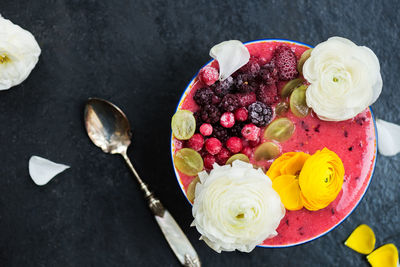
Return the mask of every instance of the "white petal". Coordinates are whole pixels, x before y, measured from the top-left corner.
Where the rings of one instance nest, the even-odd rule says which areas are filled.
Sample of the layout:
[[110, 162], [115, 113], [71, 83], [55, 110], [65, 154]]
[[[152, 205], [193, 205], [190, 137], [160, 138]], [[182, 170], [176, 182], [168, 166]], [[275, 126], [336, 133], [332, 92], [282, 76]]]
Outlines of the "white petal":
[[250, 55], [249, 51], [243, 43], [237, 40], [228, 40], [230, 41], [225, 41], [218, 44], [211, 48], [210, 52], [210, 56], [218, 61], [219, 67], [219, 80], [223, 81], [243, 66], [249, 61]]
[[63, 164], [61, 164], [55, 163], [47, 159], [36, 156], [32, 156], [29, 161], [29, 172], [32, 179], [36, 184], [41, 186], [46, 184], [54, 177], [58, 174], [71, 167], [68, 166]]
[[378, 134], [378, 147], [379, 153], [385, 156], [393, 156], [400, 152], [400, 126], [377, 118], [376, 122]]

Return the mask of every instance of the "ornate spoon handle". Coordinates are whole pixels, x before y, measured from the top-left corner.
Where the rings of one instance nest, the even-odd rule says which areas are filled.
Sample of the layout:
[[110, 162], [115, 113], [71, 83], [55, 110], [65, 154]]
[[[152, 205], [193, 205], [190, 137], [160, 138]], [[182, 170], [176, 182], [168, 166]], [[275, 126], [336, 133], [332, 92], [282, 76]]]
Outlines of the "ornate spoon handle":
[[142, 180], [136, 171], [131, 162], [125, 151], [122, 155], [130, 169], [136, 178], [145, 196], [148, 201], [149, 207], [153, 213], [157, 222], [163, 233], [168, 243], [180, 262], [183, 266], [194, 267], [200, 267], [201, 265], [199, 258], [196, 252], [188, 239], [174, 219], [169, 212], [165, 209], [160, 201], [154, 195], [148, 188], [148, 187]]

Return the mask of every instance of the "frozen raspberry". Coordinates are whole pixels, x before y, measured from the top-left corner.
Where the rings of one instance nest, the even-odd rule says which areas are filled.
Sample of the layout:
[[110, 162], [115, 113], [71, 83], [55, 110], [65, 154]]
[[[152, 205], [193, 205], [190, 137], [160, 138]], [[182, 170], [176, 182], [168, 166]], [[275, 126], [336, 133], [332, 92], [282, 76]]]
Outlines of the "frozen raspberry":
[[248, 140], [251, 141], [255, 141], [259, 138], [260, 132], [260, 128], [253, 124], [248, 124], [244, 126], [241, 132], [243, 137]]
[[230, 93], [233, 91], [233, 87], [234, 81], [232, 77], [230, 76], [223, 81], [222, 81], [213, 85], [214, 91], [215, 94], [221, 98]]
[[220, 141], [216, 138], [213, 137], [208, 139], [205, 142], [205, 147], [208, 153], [212, 154], [210, 155], [214, 155], [218, 154], [221, 151], [222, 145]]
[[219, 165], [225, 165], [226, 162], [230, 156], [230, 154], [229, 150], [223, 147], [220, 152], [216, 155], [216, 160]]
[[216, 161], [215, 157], [212, 155], [208, 154], [204, 156], [203, 160], [205, 169], [207, 170], [211, 170], [213, 167], [213, 165]]
[[209, 66], [205, 66], [205, 67], [201, 69], [198, 75], [200, 81], [209, 86], [213, 84], [217, 81], [219, 77], [219, 73], [217, 69], [213, 67]]
[[246, 107], [253, 103], [257, 101], [256, 94], [253, 92], [249, 93], [236, 94], [239, 100], [240, 106], [242, 107]]
[[244, 147], [241, 152], [242, 153], [246, 155], [249, 159], [252, 158], [253, 150], [251, 147]]
[[184, 145], [184, 142], [180, 140], [176, 139], [174, 141], [176, 151], [182, 149]]
[[219, 121], [221, 114], [220, 110], [216, 106], [211, 104], [206, 104], [201, 111], [201, 118], [204, 122], [213, 124]]
[[240, 121], [242, 122], [247, 120], [248, 116], [248, 112], [246, 108], [244, 107], [238, 109], [234, 112], [234, 116], [236, 121]]
[[241, 151], [243, 147], [241, 139], [238, 137], [231, 137], [227, 140], [226, 144], [227, 148], [233, 153], [237, 153]]
[[278, 70], [279, 78], [282, 80], [290, 80], [295, 78], [298, 76], [297, 65], [297, 60], [295, 55], [293, 51], [289, 47], [285, 45], [280, 45], [282, 46], [277, 47], [274, 53], [274, 58], [276, 66]]
[[220, 125], [215, 125], [213, 128], [213, 132], [212, 136], [216, 138], [222, 142], [225, 143], [228, 138], [228, 130]]
[[193, 97], [193, 99], [198, 105], [203, 106], [210, 103], [211, 102], [214, 95], [214, 92], [209, 88], [199, 88], [195, 93]]
[[260, 86], [256, 92], [257, 100], [262, 102], [268, 105], [271, 105], [275, 103], [279, 100], [278, 95], [278, 91], [275, 83], [267, 85], [261, 84]]
[[249, 141], [249, 146], [254, 147], [258, 146], [261, 140], [259, 136], [257, 139], [253, 141]]
[[262, 127], [268, 124], [272, 118], [273, 112], [270, 106], [268, 106], [265, 104], [261, 102], [257, 101], [249, 106], [248, 108], [249, 116], [249, 120], [254, 124], [259, 127]]
[[224, 113], [223, 113], [220, 119], [220, 123], [223, 127], [228, 128], [232, 128], [235, 123], [235, 121], [234, 114], [230, 112], [226, 112]]
[[194, 134], [188, 141], [188, 146], [196, 151], [200, 151], [202, 148], [204, 144], [204, 139], [202, 135], [198, 133], [196, 134]]
[[208, 123], [205, 123], [201, 125], [199, 130], [202, 135], [205, 136], [210, 136], [212, 134], [213, 130], [213, 129], [212, 125]]
[[238, 96], [234, 94], [226, 94], [228, 95], [224, 96], [220, 104], [220, 108], [225, 111], [229, 112], [233, 112], [235, 110], [240, 107], [240, 104]]

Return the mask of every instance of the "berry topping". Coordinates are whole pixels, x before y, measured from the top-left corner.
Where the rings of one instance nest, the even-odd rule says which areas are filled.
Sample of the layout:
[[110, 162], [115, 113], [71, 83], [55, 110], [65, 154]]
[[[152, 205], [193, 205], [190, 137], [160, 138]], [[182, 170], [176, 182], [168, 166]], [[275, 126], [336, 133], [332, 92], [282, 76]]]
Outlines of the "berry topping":
[[230, 154], [229, 150], [223, 147], [220, 152], [216, 155], [216, 160], [219, 165], [225, 165], [226, 162], [230, 156]]
[[296, 78], [298, 75], [297, 66], [297, 62], [296, 57], [294, 53], [290, 48], [290, 47], [284, 45], [280, 45], [282, 46], [277, 47], [274, 54], [274, 58], [277, 69], [278, 67], [279, 78], [282, 80], [290, 80]]
[[208, 123], [205, 123], [201, 125], [199, 130], [202, 135], [205, 136], [210, 136], [212, 134], [213, 130], [213, 129], [212, 125]]
[[248, 62], [248, 63], [243, 66], [240, 70], [242, 73], [246, 73], [250, 75], [254, 78], [255, 77], [259, 74], [260, 68], [260, 66], [258, 62], [256, 57], [251, 57]]
[[204, 156], [203, 161], [204, 161], [204, 165], [205, 169], [210, 170], [214, 167], [212, 166], [216, 161], [215, 157], [213, 155], [207, 154], [208, 155]]
[[198, 105], [203, 106], [209, 104], [212, 100], [214, 94], [212, 90], [208, 88], [199, 88], [195, 93], [193, 97], [194, 100]]
[[206, 104], [201, 111], [201, 119], [205, 122], [213, 124], [219, 121], [221, 114], [220, 110], [214, 105], [210, 104]]
[[220, 121], [220, 123], [223, 127], [228, 128], [230, 128], [234, 126], [235, 122], [234, 114], [230, 112], [226, 112], [221, 116]]
[[259, 138], [260, 132], [260, 128], [253, 124], [248, 124], [244, 126], [241, 132], [242, 136], [246, 139], [250, 141], [255, 141]]
[[219, 153], [221, 151], [222, 145], [220, 141], [216, 138], [208, 138], [205, 143], [205, 147], [208, 153], [212, 154], [210, 155], [215, 155]]
[[243, 126], [243, 124], [241, 123], [236, 123], [233, 127], [229, 129], [230, 136], [236, 136], [241, 137], [241, 133]]
[[232, 92], [232, 86], [234, 82], [233, 78], [231, 77], [229, 77], [223, 81], [220, 82], [215, 84], [213, 87], [214, 87], [214, 93], [221, 98], [228, 94]]
[[246, 108], [244, 107], [238, 109], [234, 112], [234, 116], [236, 121], [240, 121], [242, 122], [247, 120], [248, 116], [248, 112]]
[[203, 123], [201, 116], [201, 112], [199, 111], [195, 111], [193, 115], [194, 115], [196, 123], [196, 130], [200, 129], [199, 128]]
[[254, 92], [250, 93], [236, 94], [239, 99], [240, 106], [246, 107], [253, 103], [257, 101], [256, 94]]
[[279, 100], [278, 95], [278, 91], [275, 83], [267, 85], [261, 84], [260, 86], [256, 92], [257, 100], [269, 105], [276, 103]]
[[225, 111], [229, 112], [233, 112], [235, 110], [240, 107], [240, 104], [238, 96], [234, 94], [226, 94], [228, 95], [224, 96], [220, 104], [220, 108]]
[[236, 78], [236, 87], [239, 92], [248, 93], [246, 92], [251, 92], [255, 90], [256, 85], [253, 81], [253, 76], [249, 74], [243, 73], [245, 74], [239, 74]]
[[241, 152], [241, 153], [245, 154], [248, 158], [252, 158], [253, 153], [253, 149], [250, 147], [244, 147]]
[[188, 141], [188, 146], [194, 150], [196, 151], [200, 151], [202, 148], [204, 144], [204, 139], [202, 135], [198, 133], [196, 134], [194, 134]]
[[213, 67], [209, 66], [205, 66], [205, 67], [201, 69], [198, 76], [200, 81], [209, 86], [213, 84], [217, 81], [219, 77], [219, 73], [217, 69]]
[[212, 104], [217, 105], [221, 102], [221, 98], [214, 94], [212, 98]]
[[227, 140], [226, 144], [227, 148], [233, 153], [237, 153], [241, 151], [243, 147], [241, 139], [238, 137], [231, 137]]
[[254, 147], [258, 146], [261, 140], [259, 136], [255, 141], [249, 141], [249, 145], [250, 147]]
[[275, 61], [274, 60], [270, 60], [272, 61], [268, 63], [263, 66], [260, 71], [260, 75], [264, 82], [268, 84], [273, 84], [277, 82], [278, 80], [278, 70], [275, 65]]
[[221, 141], [221, 142], [225, 142], [228, 138], [228, 130], [220, 125], [215, 125], [213, 129], [213, 137], [214, 137]]
[[248, 108], [249, 116], [249, 120], [254, 124], [259, 127], [262, 127], [268, 124], [272, 118], [273, 112], [270, 106], [268, 106], [265, 104], [261, 102], [257, 101], [249, 106]]

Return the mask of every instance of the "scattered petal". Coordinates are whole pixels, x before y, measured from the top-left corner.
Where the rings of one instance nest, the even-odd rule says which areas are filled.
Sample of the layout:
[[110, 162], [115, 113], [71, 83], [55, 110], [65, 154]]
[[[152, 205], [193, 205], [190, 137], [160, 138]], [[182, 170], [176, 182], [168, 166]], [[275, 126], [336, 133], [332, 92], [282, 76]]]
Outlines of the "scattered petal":
[[399, 265], [398, 256], [398, 251], [395, 245], [391, 243], [390, 243], [380, 247], [374, 251], [369, 255], [367, 257], [368, 262], [370, 263], [372, 267], [395, 267]]
[[237, 40], [228, 40], [230, 41], [225, 41], [218, 44], [212, 47], [210, 51], [210, 56], [218, 61], [219, 67], [219, 80], [222, 81], [229, 77], [232, 74], [243, 66], [249, 61], [250, 55], [249, 51], [243, 43]]
[[400, 152], [400, 126], [377, 118], [376, 122], [378, 134], [378, 147], [379, 153], [385, 156], [393, 156]]
[[359, 253], [364, 254], [368, 254], [372, 252], [375, 247], [375, 244], [376, 240], [375, 235], [373, 231], [368, 225], [362, 224], [361, 224], [354, 230], [345, 242], [344, 244], [348, 247], [354, 250]]
[[69, 167], [69, 166], [62, 164], [55, 163], [47, 159], [36, 156], [32, 156], [29, 161], [29, 172], [32, 179], [39, 186], [47, 184], [50, 180], [58, 174], [71, 167]]

